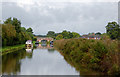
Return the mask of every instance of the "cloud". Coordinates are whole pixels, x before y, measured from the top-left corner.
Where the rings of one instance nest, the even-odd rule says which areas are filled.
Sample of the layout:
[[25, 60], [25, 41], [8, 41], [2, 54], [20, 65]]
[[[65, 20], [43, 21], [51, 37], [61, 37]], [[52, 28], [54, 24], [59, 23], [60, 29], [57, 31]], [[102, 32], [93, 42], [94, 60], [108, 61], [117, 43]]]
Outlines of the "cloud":
[[22, 26], [27, 27], [25, 28], [32, 27], [33, 29], [35, 34], [45, 34], [50, 30], [52, 30], [56, 32], [60, 32], [66, 29], [67, 30], [68, 30], [80, 33], [80, 34], [84, 34], [90, 32], [97, 32], [99, 31], [103, 33], [104, 31], [105, 33], [105, 27], [109, 21], [117, 21], [117, 17], [118, 11], [117, 12], [118, 5], [117, 7], [117, 2], [91, 2], [87, 3], [75, 2], [32, 2], [32, 0], [29, 3], [29, 4], [23, 2], [24, 4], [8, 2], [7, 3], [5, 2], [1, 5], [3, 5], [2, 9], [3, 8], [2, 12], [3, 14], [3, 18], [4, 20], [9, 17], [15, 17], [21, 20], [22, 24]]
[[3, 2], [15, 2], [28, 3], [32, 3], [33, 1], [38, 2], [118, 2], [120, 0], [3, 0]]

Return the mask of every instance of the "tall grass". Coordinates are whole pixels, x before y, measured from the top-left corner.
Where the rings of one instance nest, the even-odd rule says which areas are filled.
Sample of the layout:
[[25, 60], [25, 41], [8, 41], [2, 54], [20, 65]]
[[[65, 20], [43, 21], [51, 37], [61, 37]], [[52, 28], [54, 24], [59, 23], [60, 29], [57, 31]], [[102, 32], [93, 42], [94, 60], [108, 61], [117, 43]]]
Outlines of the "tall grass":
[[61, 53], [67, 56], [69, 56], [69, 58], [75, 62], [77, 63], [75, 64], [79, 64], [91, 69], [102, 72], [105, 74], [109, 74], [109, 75], [113, 74], [117, 75], [120, 74], [120, 48], [119, 50], [120, 44], [118, 40], [103, 39], [101, 40], [96, 40], [80, 39], [63, 39], [61, 40], [57, 40], [54, 42], [54, 46], [59, 50], [60, 50]]

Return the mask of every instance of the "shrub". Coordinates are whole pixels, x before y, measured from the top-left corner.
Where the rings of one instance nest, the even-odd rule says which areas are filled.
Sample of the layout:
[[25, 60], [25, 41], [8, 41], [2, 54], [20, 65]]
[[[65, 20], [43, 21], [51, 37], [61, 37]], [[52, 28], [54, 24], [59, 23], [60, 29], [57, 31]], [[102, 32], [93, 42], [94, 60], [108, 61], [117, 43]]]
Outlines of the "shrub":
[[74, 64], [77, 68], [81, 68], [78, 66], [83, 65], [94, 70], [98, 70], [107, 74], [118, 74], [120, 71], [120, 59], [119, 61], [120, 57], [120, 50], [119, 45], [120, 45], [118, 40], [112, 40], [108, 39], [96, 40], [80, 39], [61, 39], [63, 40], [59, 40], [55, 41], [55, 44], [54, 44], [56, 48], [61, 50], [61, 51], [64, 55], [65, 56], [70, 56], [67, 58], [70, 58], [71, 62], [74, 62], [70, 64]]

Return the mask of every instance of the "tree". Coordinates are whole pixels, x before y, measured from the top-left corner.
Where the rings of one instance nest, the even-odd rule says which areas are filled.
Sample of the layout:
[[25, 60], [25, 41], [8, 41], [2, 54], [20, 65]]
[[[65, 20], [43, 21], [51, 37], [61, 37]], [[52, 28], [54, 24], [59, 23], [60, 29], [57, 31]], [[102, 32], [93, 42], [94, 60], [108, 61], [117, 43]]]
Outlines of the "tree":
[[106, 32], [110, 37], [112, 39], [119, 39], [120, 37], [120, 26], [115, 22], [109, 22], [107, 26], [106, 27], [106, 31], [108, 32]]
[[2, 23], [2, 46], [10, 46], [20, 44], [26, 44], [24, 43], [28, 40], [32, 40], [33, 38], [34, 37], [32, 33], [33, 33], [32, 30], [32, 28], [28, 28], [27, 30], [23, 27], [21, 27], [21, 23], [18, 19], [17, 21], [17, 18], [15, 18], [11, 19], [11, 17], [7, 19], [4, 23], [3, 25]]
[[35, 37], [32, 39], [35, 41], [37, 41], [37, 38]]
[[79, 38], [80, 36], [78, 33], [74, 32], [72, 32], [73, 36], [73, 38]]
[[58, 34], [60, 35], [57, 35], [56, 40], [58, 40], [63, 39], [63, 38], [62, 34]]
[[25, 31], [32, 33], [33, 33], [33, 32], [32, 28], [29, 28]]
[[21, 23], [17, 18], [13, 18], [12, 25], [14, 25], [17, 33], [21, 32]]
[[16, 36], [16, 32], [15, 27], [10, 24], [4, 25], [3, 23], [2, 28], [2, 39], [3, 45], [2, 43], [3, 46], [8, 45], [13, 45], [14, 43], [14, 39]]
[[50, 37], [55, 38], [55, 32], [53, 31], [48, 31], [47, 36]]
[[31, 35], [30, 37], [29, 33], [26, 32], [25, 35], [25, 41], [30, 40], [32, 40]]
[[33, 40], [34, 37], [32, 33], [31, 32], [27, 32], [27, 33]]
[[12, 22], [11, 17], [7, 19], [6, 20], [5, 22], [4, 20], [4, 24], [12, 24]]
[[13, 20], [10, 18], [12, 17], [8, 18], [5, 22], [4, 20], [4, 24], [11, 24], [16, 27], [15, 28], [15, 29], [18, 34], [21, 30], [21, 23], [17, 18], [13, 18]]
[[21, 30], [22, 32], [26, 32], [26, 28], [25, 27], [21, 27]]
[[73, 34], [69, 31], [68, 30], [69, 36], [68, 38], [73, 38]]
[[95, 33], [95, 35], [102, 35], [100, 34], [102, 33], [99, 32]]
[[69, 37], [69, 32], [68, 32], [65, 30], [62, 32], [63, 38], [68, 39]]

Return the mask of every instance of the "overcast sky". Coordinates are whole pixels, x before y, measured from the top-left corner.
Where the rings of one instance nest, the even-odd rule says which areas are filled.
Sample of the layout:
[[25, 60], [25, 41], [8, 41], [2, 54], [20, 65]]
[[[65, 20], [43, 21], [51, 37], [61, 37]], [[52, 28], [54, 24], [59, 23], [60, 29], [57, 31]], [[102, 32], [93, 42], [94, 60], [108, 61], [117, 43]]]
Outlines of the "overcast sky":
[[80, 0], [82, 1], [76, 0], [61, 0], [63, 1], [57, 0], [55, 1], [51, 0], [47, 1], [49, 0], [12, 0], [6, 1], [8, 0], [4, 0], [2, 3], [2, 19], [4, 20], [8, 18], [9, 17], [15, 17], [21, 21], [22, 25], [23, 26], [27, 28], [31, 27], [33, 30], [35, 35], [36, 34], [45, 34], [49, 31], [61, 32], [64, 30], [72, 31], [76, 32], [80, 34], [86, 34], [90, 32], [99, 32], [104, 33], [105, 31], [105, 26], [106, 26], [108, 22], [115, 21], [117, 22], [118, 18], [118, 0]]

